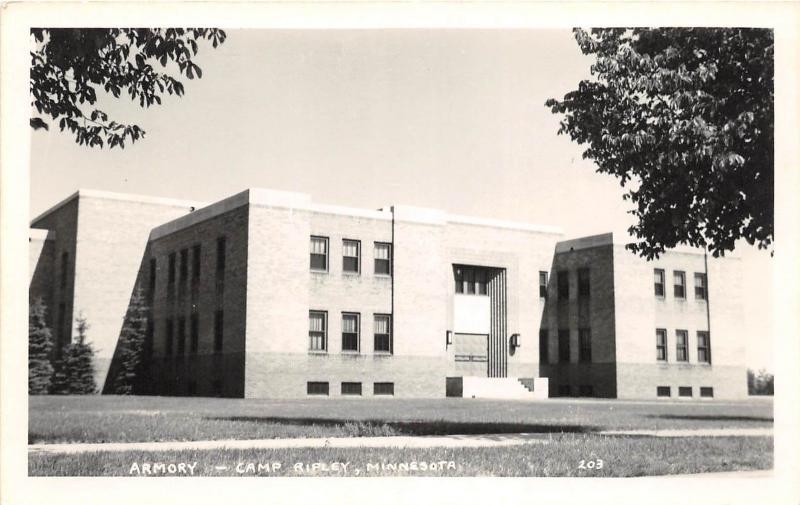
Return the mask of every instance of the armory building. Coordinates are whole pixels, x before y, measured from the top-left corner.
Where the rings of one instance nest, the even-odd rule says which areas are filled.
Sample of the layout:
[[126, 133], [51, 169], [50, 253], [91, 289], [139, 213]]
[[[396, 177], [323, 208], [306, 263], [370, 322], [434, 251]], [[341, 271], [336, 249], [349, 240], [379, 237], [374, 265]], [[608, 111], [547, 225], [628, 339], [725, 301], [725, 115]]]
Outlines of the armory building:
[[59, 348], [72, 339], [75, 318], [82, 313], [91, 324], [90, 339], [97, 350], [97, 381], [109, 392], [123, 319], [137, 289], [150, 307], [145, 350], [148, 373], [139, 390], [146, 394], [286, 398], [325, 395], [421, 397], [468, 396], [507, 397], [586, 396], [620, 398], [739, 398], [747, 395], [738, 258], [707, 259], [701, 251], [680, 248], [650, 263], [631, 254], [609, 234], [564, 241], [556, 228], [454, 215], [439, 210], [405, 206], [366, 210], [318, 204], [306, 194], [250, 189], [212, 204], [80, 190], [31, 222], [31, 298], [42, 297], [49, 309], [48, 316]]

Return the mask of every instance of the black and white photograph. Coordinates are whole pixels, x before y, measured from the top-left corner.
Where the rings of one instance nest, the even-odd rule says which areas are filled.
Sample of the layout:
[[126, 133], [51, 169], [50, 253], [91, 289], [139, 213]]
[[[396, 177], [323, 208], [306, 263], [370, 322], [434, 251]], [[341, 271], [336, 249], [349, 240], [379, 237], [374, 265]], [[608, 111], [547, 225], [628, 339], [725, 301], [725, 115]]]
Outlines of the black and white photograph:
[[[254, 481], [266, 502], [291, 502], [296, 488], [317, 489], [316, 502], [390, 503], [412, 500], [414, 484], [435, 501], [458, 502], [444, 489], [478, 484], [487, 500], [497, 487], [504, 503], [527, 502], [547, 485], [548, 500], [608, 484], [621, 502], [629, 485], [644, 501], [675, 503], [678, 481], [705, 503], [796, 503], [797, 422], [797, 130], [797, 89], [797, 62], [780, 66], [797, 53], [797, 4], [766, 3], [761, 16], [725, 20], [588, 17], [567, 9], [551, 24], [522, 8], [520, 22], [506, 23], [502, 6], [495, 6], [498, 22], [419, 22], [342, 22], [317, 12], [314, 23], [254, 21], [285, 10], [208, 3], [204, 18], [175, 3], [167, 16], [152, 5], [126, 19], [123, 5], [86, 6], [67, 22], [44, 7], [5, 19], [4, 99], [18, 101], [3, 114], [3, 150], [25, 164], [3, 162], [3, 485], [10, 503], [32, 503], [31, 495], [9, 488], [64, 486], [81, 476], [83, 503], [108, 503], [111, 481], [133, 491], [117, 499], [168, 503], [177, 498], [147, 492], [188, 481], [242, 491]], [[469, 13], [469, 5], [450, 3], [446, 12]], [[224, 495], [201, 495], [191, 501], [216, 502]], [[381, 486], [405, 492], [379, 498]], [[341, 12], [347, 4], [333, 4], [325, 12]], [[107, 494], [88, 498], [94, 485]]]

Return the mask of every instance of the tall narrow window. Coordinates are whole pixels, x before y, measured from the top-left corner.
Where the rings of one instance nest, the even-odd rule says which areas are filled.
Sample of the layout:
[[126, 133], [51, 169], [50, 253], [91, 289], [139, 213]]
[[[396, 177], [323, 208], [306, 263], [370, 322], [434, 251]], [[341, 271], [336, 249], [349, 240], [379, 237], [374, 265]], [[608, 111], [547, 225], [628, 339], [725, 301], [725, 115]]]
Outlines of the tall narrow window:
[[584, 363], [590, 363], [592, 359], [591, 330], [588, 328], [579, 328], [579, 362]]
[[681, 271], [674, 271], [674, 297], [677, 298], [685, 299], [686, 296], [685, 291], [685, 272]]
[[174, 287], [176, 274], [176, 253], [173, 252], [168, 255], [168, 288], [170, 295]]
[[195, 355], [198, 351], [199, 343], [199, 318], [197, 313], [192, 313], [190, 321], [190, 352]]
[[557, 273], [558, 300], [569, 300], [569, 282], [568, 271], [562, 270], [557, 272]]
[[487, 288], [488, 274], [487, 269], [483, 268], [475, 268], [475, 293], [479, 295], [487, 295]]
[[185, 248], [180, 251], [180, 272], [179, 279], [181, 286], [185, 285], [188, 278], [188, 268], [189, 254], [188, 249]]
[[309, 311], [309, 349], [313, 351], [327, 351], [327, 329], [326, 312], [320, 311]]
[[218, 353], [222, 352], [223, 346], [224, 318], [224, 314], [222, 310], [215, 311], [214, 324], [214, 351]]
[[312, 236], [310, 239], [310, 269], [314, 271], [328, 271], [328, 238], [324, 237], [318, 237]]
[[560, 363], [570, 363], [570, 333], [568, 329], [559, 329], [558, 332], [558, 342], [559, 346], [558, 353]]
[[154, 297], [156, 285], [157, 265], [156, 258], [150, 258], [149, 263], [149, 272], [148, 295], [152, 299]]
[[170, 357], [173, 353], [174, 337], [173, 331], [174, 331], [173, 323], [173, 319], [166, 319], [165, 326], [165, 354]]
[[705, 300], [707, 297], [706, 274], [702, 273], [694, 273], [694, 282], [695, 298], [699, 300]]
[[686, 330], [676, 330], [676, 360], [680, 362], [688, 362], [688, 333]]
[[226, 266], [226, 237], [222, 236], [217, 238], [216, 272], [218, 278], [223, 278]]
[[342, 313], [342, 350], [358, 352], [359, 350], [359, 316], [355, 313]]
[[360, 273], [360, 242], [355, 240], [349, 240], [345, 239], [343, 242], [343, 272], [348, 273]]
[[549, 336], [547, 328], [541, 328], [539, 331], [539, 356], [540, 363], [549, 364]]
[[464, 268], [464, 294], [475, 294], [475, 273], [474, 269], [470, 268]]
[[182, 356], [185, 352], [186, 336], [186, 322], [184, 317], [180, 317], [178, 320], [178, 337], [177, 354]]
[[464, 294], [464, 267], [458, 266], [454, 266], [455, 294]]
[[547, 298], [548, 271], [539, 271], [539, 294], [540, 298], [545, 299]]
[[710, 342], [710, 337], [708, 331], [697, 331], [697, 348], [698, 362], [703, 363], [711, 363]]
[[587, 268], [579, 268], [578, 271], [578, 296], [581, 298], [588, 298], [590, 295], [590, 270]]
[[667, 336], [667, 329], [656, 329], [656, 347], [657, 361], [667, 361], [668, 357]]
[[65, 290], [67, 283], [68, 275], [69, 255], [67, 252], [63, 252], [61, 256], [61, 269], [60, 288]]
[[379, 352], [392, 353], [391, 325], [391, 315], [374, 314], [374, 351]]
[[663, 269], [654, 269], [654, 281], [655, 295], [658, 297], [665, 297], [665, 273]]
[[200, 276], [201, 264], [201, 244], [195, 244], [192, 249], [192, 279], [195, 281], [199, 280]]
[[376, 242], [374, 250], [374, 266], [375, 274], [382, 275], [391, 275], [391, 244], [387, 243], [382, 243]]

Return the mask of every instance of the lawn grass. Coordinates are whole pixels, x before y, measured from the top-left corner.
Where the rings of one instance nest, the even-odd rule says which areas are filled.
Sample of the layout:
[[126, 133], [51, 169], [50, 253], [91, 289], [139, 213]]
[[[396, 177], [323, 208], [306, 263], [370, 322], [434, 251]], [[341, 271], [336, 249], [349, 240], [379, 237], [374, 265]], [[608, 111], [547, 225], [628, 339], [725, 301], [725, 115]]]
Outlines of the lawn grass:
[[[134, 462], [140, 470], [143, 463], [194, 464], [194, 475], [213, 476], [416, 476], [454, 477], [459, 476], [560, 477], [624, 477], [764, 469], [772, 468], [772, 437], [653, 438], [649, 437], [611, 437], [592, 434], [569, 433], [545, 435], [546, 443], [510, 447], [405, 449], [381, 448], [181, 451], [61, 454], [31, 454], [27, 461], [30, 476], [129, 476]], [[295, 472], [295, 464], [325, 463], [332, 469], [334, 461], [339, 464], [335, 471]], [[596, 461], [602, 460], [602, 468], [580, 469], [580, 462]], [[252, 472], [241, 474], [236, 469], [247, 470], [247, 463], [253, 463]], [[274, 462], [280, 462], [280, 468], [276, 470]]]
[[94, 442], [126, 442], [350, 436], [434, 435], [535, 432], [540, 433], [590, 433], [604, 429], [681, 429], [735, 427], [773, 427], [772, 402], [760, 399], [740, 402], [660, 402], [590, 401], [566, 399], [555, 399], [539, 402], [482, 400], [455, 398], [430, 399], [321, 399], [275, 400], [168, 397], [93, 396], [34, 396], [29, 398], [29, 443]]

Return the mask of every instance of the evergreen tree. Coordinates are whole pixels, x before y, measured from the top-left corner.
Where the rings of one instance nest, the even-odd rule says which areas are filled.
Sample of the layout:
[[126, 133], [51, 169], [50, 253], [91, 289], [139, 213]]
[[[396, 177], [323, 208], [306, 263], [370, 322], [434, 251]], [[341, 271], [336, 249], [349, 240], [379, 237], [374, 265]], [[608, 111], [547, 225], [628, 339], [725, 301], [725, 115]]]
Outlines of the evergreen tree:
[[45, 317], [46, 311], [46, 306], [41, 298], [37, 298], [30, 307], [29, 312], [29, 394], [46, 394], [50, 388], [53, 372], [49, 357], [53, 347], [52, 332], [47, 326]]
[[64, 347], [61, 358], [57, 364], [53, 383], [52, 392], [56, 394], [94, 394], [97, 390], [94, 378], [94, 366], [93, 359], [95, 351], [87, 340], [86, 335], [90, 326], [82, 314], [77, 317], [77, 335], [75, 341]]
[[133, 294], [124, 322], [118, 345], [116, 360], [118, 364], [112, 386], [112, 391], [116, 394], [130, 395], [135, 393], [136, 385], [141, 382], [146, 371], [145, 349], [146, 330], [148, 322], [148, 306], [140, 288], [137, 287]]

